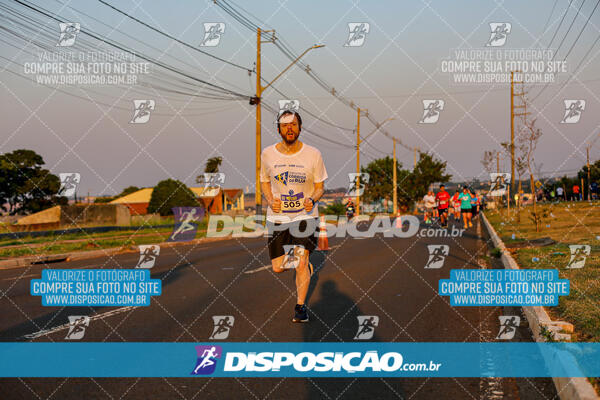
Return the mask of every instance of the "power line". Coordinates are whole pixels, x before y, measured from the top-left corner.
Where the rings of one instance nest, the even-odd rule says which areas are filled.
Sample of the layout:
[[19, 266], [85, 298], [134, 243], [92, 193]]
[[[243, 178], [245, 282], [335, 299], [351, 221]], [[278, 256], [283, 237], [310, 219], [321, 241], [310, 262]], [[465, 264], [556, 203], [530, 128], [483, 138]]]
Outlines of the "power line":
[[185, 46], [229, 65], [243, 70], [251, 73], [251, 69], [244, 67], [240, 65], [207, 52], [195, 46], [193, 46], [161, 30], [119, 9], [108, 3], [103, 0], [97, 0], [101, 3], [109, 7], [115, 11], [162, 35]]
[[569, 55], [573, 49], [578, 40], [588, 24], [592, 16], [596, 10], [596, 9], [600, 3], [600, 0], [599, 0], [592, 11], [589, 15], [585, 23], [581, 29], [578, 35], [568, 51], [564, 58], [566, 61], [566, 59]]
[[581, 7], [585, 4], [586, 0], [583, 0], [580, 5], [576, 13], [560, 43], [556, 50], [557, 51], [553, 54], [552, 61], [556, 55], [566, 39], [575, 21], [580, 13]]
[[[559, 92], [563, 90], [563, 89], [571, 80], [575, 75], [584, 61], [592, 50], [599, 39], [600, 41], [600, 34], [590, 47], [581, 60], [577, 66], [573, 71], [570, 76], [559, 89]], [[599, 0], [583, 26], [568, 52], [563, 61], [566, 61], [567, 56], [570, 54], [575, 45], [579, 39], [583, 31], [587, 25], [591, 17], [594, 13], [596, 11], [597, 7], [600, 2]], [[549, 83], [546, 83], [539, 93], [532, 99], [532, 102], [536, 100], [546, 89], [549, 85]]]
[[547, 47], [548, 49], [551, 46], [557, 34], [560, 29], [565, 18], [570, 8], [573, 1], [574, 0], [570, 0], [568, 5], [564, 12], [560, 22], [556, 29], [552, 38], [550, 42]]
[[[226, 94], [233, 97], [224, 97], [221, 99], [250, 99], [251, 96], [242, 94], [198, 78], [178, 69], [142, 54], [133, 52], [125, 47], [107, 39], [103, 39], [94, 33], [88, 30], [80, 29], [80, 32], [85, 34], [99, 41], [152, 63], [177, 74], [184, 76], [189, 79], [193, 80], [211, 88], [213, 90], [219, 92], [221, 96]], [[32, 6], [20, 0], [13, 0], [21, 5], [56, 21], [61, 23], [61, 20], [43, 9]]]
[[[358, 107], [355, 102], [340, 95], [334, 87], [328, 84], [319, 76], [306, 64], [299, 60], [296, 64], [302, 69], [321, 87], [336, 98], [341, 102], [351, 108], [357, 111]], [[225, 0], [214, 0], [216, 4], [232, 17], [237, 20], [249, 29], [254, 31], [259, 27], [255, 23], [251, 21], [240, 12], [238, 11]], [[297, 60], [297, 55], [282, 38], [273, 36], [273, 42], [278, 49], [292, 61]], [[395, 140], [401, 146], [409, 149], [410, 147], [405, 145], [400, 139], [394, 137], [382, 129], [380, 129], [384, 135]], [[366, 114], [367, 119], [375, 126], [379, 127], [380, 124], [372, 117], [368, 114]]]
[[555, 0], [550, 15], [549, 15], [547, 20], [542, 31], [542, 35], [544, 35], [546, 31], [546, 29], [553, 14], [558, 1], [559, 0]]

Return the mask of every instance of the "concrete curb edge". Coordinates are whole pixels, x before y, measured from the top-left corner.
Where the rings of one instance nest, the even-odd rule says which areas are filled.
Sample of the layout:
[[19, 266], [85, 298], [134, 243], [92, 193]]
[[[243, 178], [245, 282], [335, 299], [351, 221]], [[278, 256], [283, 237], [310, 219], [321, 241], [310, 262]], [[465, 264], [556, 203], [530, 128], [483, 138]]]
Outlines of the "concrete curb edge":
[[[553, 381], [561, 400], [596, 400], [600, 399], [588, 379], [583, 377], [570, 378], [566, 377], [552, 377]], [[568, 323], [561, 321], [552, 321], [545, 309], [541, 306], [524, 306], [522, 308], [531, 329], [536, 342], [547, 341], [541, 334], [542, 325], [553, 332], [557, 338], [561, 338], [570, 339], [570, 335], [559, 333]], [[501, 252], [501, 260], [505, 268], [510, 269], [521, 269], [487, 219], [484, 213], [481, 213], [481, 218], [490, 236], [493, 243]]]

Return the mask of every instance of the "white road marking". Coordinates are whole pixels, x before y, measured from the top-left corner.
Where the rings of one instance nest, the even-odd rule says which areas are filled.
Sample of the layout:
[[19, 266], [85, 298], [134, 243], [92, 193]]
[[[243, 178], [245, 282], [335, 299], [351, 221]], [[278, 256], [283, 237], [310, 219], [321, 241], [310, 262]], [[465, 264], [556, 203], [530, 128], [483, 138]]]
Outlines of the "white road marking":
[[20, 276], [9, 278], [1, 279], [4, 281], [8, 281], [20, 279], [24, 279], [29, 277], [42, 276], [39, 274], [27, 274], [29, 275]]
[[[69, 329], [70, 324], [69, 323], [58, 326], [22, 336], [27, 339], [32, 339], [36, 338], [61, 331]], [[90, 318], [90, 322], [94, 320], [102, 319], [138, 308], [138, 306], [128, 306], [124, 307], [118, 308], [117, 309], [95, 315]]]
[[[272, 267], [272, 265], [270, 263], [269, 265], [265, 265], [261, 267], [251, 270], [246, 271], [243, 273], [247, 274], [251, 274], [265, 270], [271, 269]], [[332, 245], [334, 246], [330, 246], [330, 250], [336, 248], [340, 246], [341, 245]]]

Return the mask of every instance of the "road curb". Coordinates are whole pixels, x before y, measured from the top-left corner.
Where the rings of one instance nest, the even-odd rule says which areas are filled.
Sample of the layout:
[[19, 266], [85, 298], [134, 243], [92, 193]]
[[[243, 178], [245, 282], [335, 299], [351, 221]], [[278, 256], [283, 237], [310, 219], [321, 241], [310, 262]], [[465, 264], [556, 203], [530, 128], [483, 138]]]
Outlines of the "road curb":
[[[49, 262], [72, 261], [119, 254], [139, 252], [138, 246], [130, 246], [126, 247], [119, 247], [96, 250], [47, 255], [37, 255], [5, 260], [0, 260], [0, 270], [12, 269], [25, 267], [29, 267], [36, 264], [44, 264]], [[162, 248], [168, 248], [177, 246], [188, 245], [236, 239], [236, 237], [228, 236], [223, 237], [203, 238], [182, 242], [165, 242], [155, 243], [152, 245], [158, 245]]]
[[[545, 342], [546, 338], [541, 335], [542, 326], [554, 333], [554, 337], [558, 339], [564, 339], [570, 341], [571, 335], [569, 334], [560, 333], [561, 329], [573, 333], [573, 328], [572, 324], [562, 321], [553, 321], [542, 306], [522, 306], [523, 312], [526, 317], [536, 342]], [[563, 400], [596, 400], [600, 399], [595, 390], [587, 378], [581, 377], [572, 378], [564, 377], [552, 377], [559, 396]], [[502, 263], [506, 269], [520, 269], [519, 265], [514, 259], [495, 230], [486, 218], [485, 213], [481, 213], [481, 218], [485, 227], [486, 228], [495, 247], [500, 250]], [[556, 360], [547, 360], [555, 364]]]

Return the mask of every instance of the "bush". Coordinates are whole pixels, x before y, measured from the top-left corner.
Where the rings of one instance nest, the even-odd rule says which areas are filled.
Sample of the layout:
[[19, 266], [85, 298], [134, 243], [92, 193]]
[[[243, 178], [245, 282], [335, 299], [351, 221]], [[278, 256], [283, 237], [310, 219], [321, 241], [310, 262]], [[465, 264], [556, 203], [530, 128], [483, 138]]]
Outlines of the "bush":
[[337, 201], [333, 202], [335, 203], [330, 204], [326, 207], [320, 209], [320, 212], [325, 215], [345, 215], [346, 211], [346, 208], [341, 202]]
[[175, 207], [198, 206], [199, 204], [194, 194], [188, 187], [178, 180], [167, 179], [159, 182], [154, 188], [148, 207], [148, 213], [158, 213], [162, 216], [173, 215], [172, 208]]

